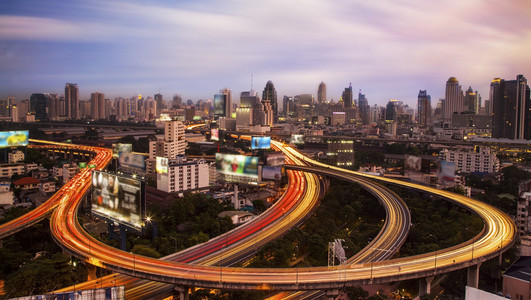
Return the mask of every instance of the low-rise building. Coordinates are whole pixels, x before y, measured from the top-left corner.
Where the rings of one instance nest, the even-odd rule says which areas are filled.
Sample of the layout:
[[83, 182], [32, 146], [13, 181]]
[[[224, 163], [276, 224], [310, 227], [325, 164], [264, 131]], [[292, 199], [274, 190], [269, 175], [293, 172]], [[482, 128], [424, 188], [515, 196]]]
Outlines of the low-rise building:
[[25, 157], [24, 152], [17, 150], [18, 151], [10, 152], [8, 155], [8, 163], [17, 163], [23, 161], [24, 161]]
[[35, 190], [39, 188], [40, 181], [32, 177], [23, 177], [23, 178], [16, 180], [13, 182], [14, 186], [22, 189], [23, 190]]
[[13, 193], [10, 188], [11, 184], [10, 182], [6, 181], [2, 182], [0, 182], [0, 206], [13, 205], [14, 201], [14, 197]]
[[0, 177], [3, 178], [10, 178], [14, 175], [20, 175], [25, 173], [25, 165], [23, 164], [0, 164]]
[[52, 170], [53, 176], [57, 178], [62, 178], [63, 183], [65, 183], [69, 181], [79, 170], [79, 166], [78, 165], [74, 163], [69, 163], [71, 164], [64, 164], [61, 166], [54, 166]]
[[54, 181], [44, 181], [46, 182], [41, 182], [39, 185], [39, 191], [42, 193], [55, 193], [56, 189], [56, 186]]
[[456, 163], [456, 169], [464, 173], [473, 173], [477, 172], [482, 173], [493, 173], [498, 172], [500, 164], [496, 154], [488, 147], [481, 147], [477, 146], [473, 151], [465, 150], [453, 150], [445, 149], [439, 152], [439, 156], [441, 160], [452, 162]]
[[168, 164], [167, 173], [157, 173], [157, 189], [170, 193], [174, 192], [178, 193], [182, 193], [186, 191], [190, 191], [208, 187], [210, 185], [211, 171], [211, 165], [202, 159], [195, 159], [190, 161], [189, 162], [185, 156], [177, 156], [175, 160], [170, 160]]
[[237, 225], [242, 224], [251, 220], [254, 216], [252, 213], [244, 211], [225, 211], [218, 214], [218, 217], [222, 218], [229, 217], [232, 221], [233, 224]]

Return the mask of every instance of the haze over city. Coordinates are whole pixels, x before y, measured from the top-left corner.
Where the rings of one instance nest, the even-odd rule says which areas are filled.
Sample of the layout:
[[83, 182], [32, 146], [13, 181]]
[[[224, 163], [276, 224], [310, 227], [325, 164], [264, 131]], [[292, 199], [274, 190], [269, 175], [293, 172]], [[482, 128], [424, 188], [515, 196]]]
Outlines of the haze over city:
[[355, 92], [361, 89], [371, 104], [384, 104], [392, 98], [414, 105], [419, 89], [426, 90], [434, 100], [444, 97], [445, 81], [454, 75], [465, 89], [471, 86], [487, 99], [490, 81], [495, 77], [514, 79], [518, 73], [529, 76], [531, 60], [528, 50], [531, 46], [531, 3], [526, 1], [448, 1], [435, 3], [423, 1], [260, 1], [229, 1], [70, 1], [66, 3], [51, 1], [1, 1], [0, 6], [0, 97], [15, 96], [18, 100], [28, 99], [31, 93], [46, 92], [62, 94], [66, 81], [79, 83], [81, 99], [89, 99], [91, 92], [101, 91], [109, 98], [139, 94], [152, 95], [160, 91], [168, 101], [175, 94], [181, 94], [184, 99], [211, 99], [221, 88], [229, 87], [236, 95], [251, 88], [251, 73], [254, 77], [254, 89], [261, 92], [268, 80], [273, 80], [279, 96], [306, 93], [316, 94], [320, 81], [327, 83], [327, 99], [339, 100], [342, 91], [351, 82]]

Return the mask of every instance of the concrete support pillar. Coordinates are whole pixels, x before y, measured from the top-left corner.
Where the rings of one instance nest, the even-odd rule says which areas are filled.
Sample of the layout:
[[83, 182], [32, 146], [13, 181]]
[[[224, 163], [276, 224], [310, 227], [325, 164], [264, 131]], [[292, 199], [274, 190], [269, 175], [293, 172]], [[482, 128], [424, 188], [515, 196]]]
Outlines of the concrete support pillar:
[[467, 281], [467, 285], [471, 287], [478, 288], [479, 280], [479, 272], [481, 264], [481, 263], [476, 264], [478, 265], [469, 266], [468, 268]]
[[87, 263], [85, 263], [85, 264], [87, 271], [88, 276], [87, 277], [87, 281], [94, 280], [97, 278], [97, 267], [91, 264]]
[[325, 291], [327, 299], [332, 300], [336, 299], [336, 298], [339, 294], [339, 290], [337, 289], [330, 289], [332, 290], [327, 290]]
[[179, 296], [179, 300], [189, 300], [189, 288], [185, 286], [174, 286], [174, 294]]
[[421, 278], [419, 280], [419, 297], [422, 296], [426, 295], [431, 293], [431, 284], [434, 278], [433, 276], [427, 276], [429, 277]]

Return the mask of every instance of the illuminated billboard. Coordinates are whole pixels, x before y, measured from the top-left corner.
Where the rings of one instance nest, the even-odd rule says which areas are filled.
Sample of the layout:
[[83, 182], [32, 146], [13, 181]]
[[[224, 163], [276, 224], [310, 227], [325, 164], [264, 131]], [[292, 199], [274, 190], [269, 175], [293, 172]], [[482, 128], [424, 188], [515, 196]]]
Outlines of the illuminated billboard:
[[269, 166], [284, 166], [285, 164], [285, 154], [282, 152], [272, 152], [266, 154], [266, 165]]
[[420, 157], [416, 156], [406, 155], [405, 162], [405, 168], [408, 169], [412, 170], [419, 171], [421, 170], [421, 166], [422, 160]]
[[160, 174], [167, 174], [168, 172], [168, 158], [164, 157], [158, 157], [157, 155], [156, 160], [156, 172]]
[[439, 164], [439, 166], [437, 174], [439, 179], [442, 179], [448, 181], [453, 181], [455, 180], [455, 176], [456, 166], [454, 162], [444, 161], [446, 160], [441, 160]]
[[229, 117], [231, 116], [226, 116], [226, 107], [227, 103], [226, 102], [226, 97], [228, 96], [221, 94], [215, 94], [214, 97], [214, 115], [216, 116]]
[[304, 135], [298, 134], [292, 134], [290, 139], [290, 143], [295, 144], [304, 144]]
[[253, 136], [251, 139], [251, 149], [270, 149], [271, 147], [271, 137], [267, 136]]
[[23, 146], [27, 146], [29, 141], [29, 131], [2, 131], [4, 132], [0, 132], [0, 148], [12, 147]]
[[137, 180], [100, 171], [94, 170], [92, 173], [92, 200], [91, 209], [94, 214], [101, 217], [112, 220], [119, 223], [137, 228], [141, 228], [145, 212], [145, 200], [144, 185], [142, 181]]
[[141, 171], [145, 171], [146, 167], [145, 160], [145, 156], [144, 156], [140, 154], [128, 153], [123, 153], [123, 152], [119, 154], [119, 166], [123, 168], [128, 168], [137, 169]]
[[132, 144], [125, 144], [120, 143], [116, 144], [113, 144], [113, 156], [114, 158], [118, 158], [120, 153], [131, 153], [132, 151]]
[[212, 128], [211, 131], [211, 140], [214, 141], [219, 141], [219, 129], [215, 128]]
[[263, 166], [262, 169], [262, 179], [280, 180], [281, 178], [281, 167], [267, 166]]
[[216, 171], [221, 174], [227, 175], [231, 175], [243, 177], [253, 178], [258, 179], [258, 157], [216, 153]]

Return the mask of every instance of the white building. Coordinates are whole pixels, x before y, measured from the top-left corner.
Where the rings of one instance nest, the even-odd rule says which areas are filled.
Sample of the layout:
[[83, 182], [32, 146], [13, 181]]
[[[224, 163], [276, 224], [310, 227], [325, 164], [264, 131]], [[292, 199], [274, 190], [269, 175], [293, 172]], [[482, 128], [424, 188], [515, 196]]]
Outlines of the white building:
[[164, 138], [163, 140], [153, 141], [149, 142], [149, 158], [153, 160], [158, 156], [161, 157], [165, 157], [171, 159], [175, 158], [178, 155], [184, 155], [187, 143], [185, 137], [185, 128], [184, 124], [180, 121], [168, 121], [164, 123], [165, 129]]
[[41, 182], [39, 185], [39, 191], [42, 193], [55, 193], [56, 187], [55, 182], [53, 181], [48, 181], [46, 182]]
[[5, 182], [0, 182], [0, 205], [4, 206], [5, 205], [13, 205], [14, 201], [14, 197], [13, 193], [10, 188], [11, 184], [9, 181], [3, 181]]
[[175, 159], [169, 161], [168, 168], [168, 173], [157, 173], [157, 189], [171, 193], [173, 192], [180, 193], [187, 191], [208, 187], [210, 183], [210, 164], [202, 159], [188, 161], [185, 156], [179, 156]]
[[58, 167], [54, 166], [52, 170], [53, 174], [54, 177], [58, 178], [62, 178], [64, 183], [68, 182], [79, 170], [79, 166], [74, 163], [70, 163], [72, 164], [65, 164], [61, 167]]
[[481, 173], [493, 173], [498, 172], [500, 163], [495, 154], [489, 147], [476, 147], [473, 151], [463, 150], [452, 150], [444, 149], [439, 154], [440, 159], [456, 163], [456, 170], [466, 173], [480, 172]]
[[18, 151], [10, 152], [8, 155], [8, 163], [17, 163], [23, 161], [25, 158], [24, 152], [17, 150]]
[[521, 242], [520, 249], [520, 256], [531, 256], [531, 216], [530, 212], [531, 208], [531, 180], [528, 181], [519, 184], [519, 197], [517, 207], [516, 221]]
[[0, 177], [5, 178], [9, 178], [16, 174], [18, 175], [25, 174], [25, 165], [23, 164], [0, 164]]

